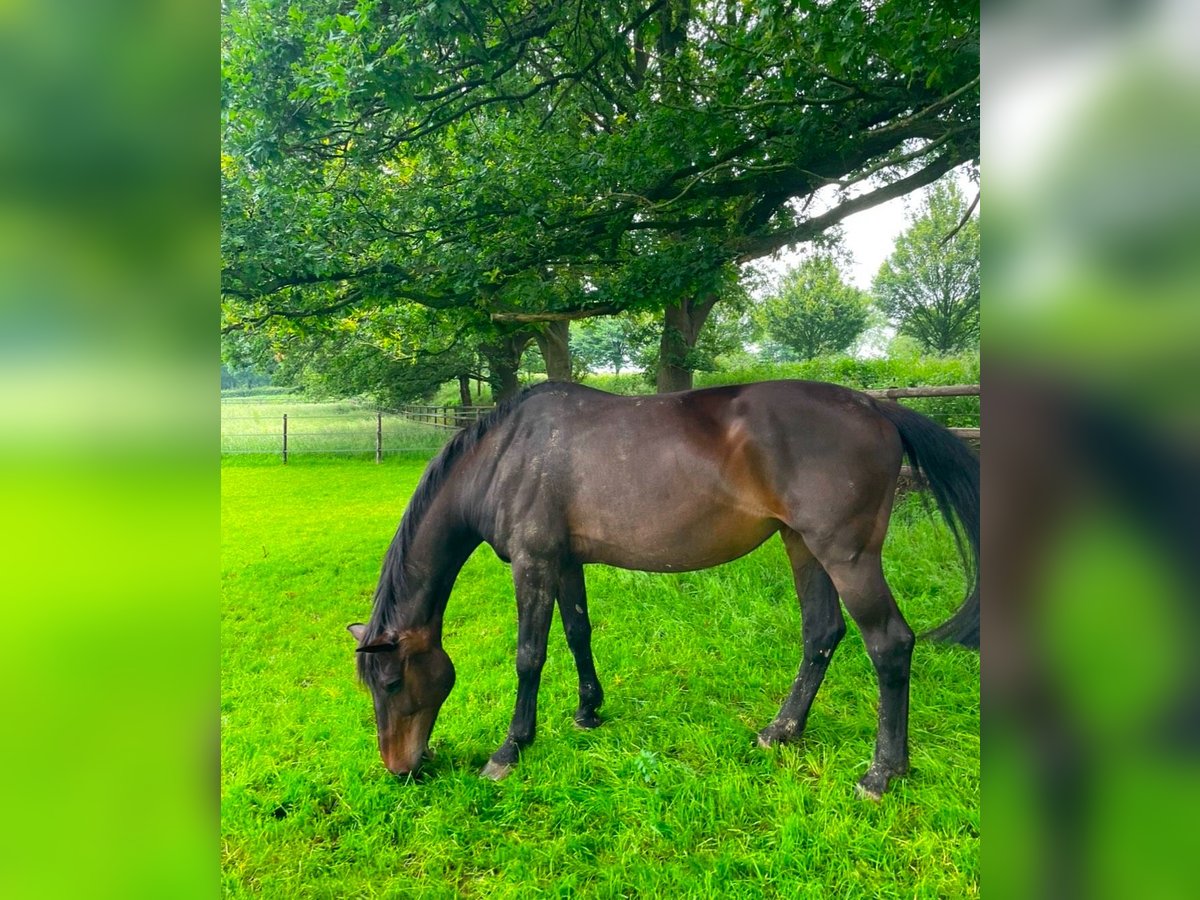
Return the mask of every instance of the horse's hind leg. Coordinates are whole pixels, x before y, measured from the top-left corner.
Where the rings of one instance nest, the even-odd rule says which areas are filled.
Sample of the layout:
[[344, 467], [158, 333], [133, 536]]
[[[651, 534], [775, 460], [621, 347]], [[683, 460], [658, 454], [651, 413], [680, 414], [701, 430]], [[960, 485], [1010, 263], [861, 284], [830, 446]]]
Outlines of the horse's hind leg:
[[872, 765], [859, 783], [860, 793], [878, 800], [886, 790], [891, 778], [907, 773], [909, 763], [907, 737], [910, 664], [915, 635], [902, 617], [884, 577], [878, 548], [852, 553], [835, 552], [819, 554], [847, 609], [860, 628], [866, 648], [876, 670], [880, 689], [877, 741]]
[[782, 535], [791, 563], [802, 615], [803, 655], [799, 670], [789, 694], [775, 719], [758, 734], [758, 743], [764, 747], [797, 739], [802, 735], [811, 706], [824, 677], [833, 653], [845, 633], [846, 627], [833, 583], [823, 567], [810, 553], [798, 534], [786, 528]]
[[567, 642], [575, 660], [579, 682], [579, 706], [575, 714], [575, 722], [582, 728], [595, 728], [602, 722], [596, 712], [603, 702], [603, 691], [598, 679], [592, 654], [591, 643], [592, 629], [588, 612], [583, 566], [572, 562], [564, 567], [560, 580], [557, 598]]

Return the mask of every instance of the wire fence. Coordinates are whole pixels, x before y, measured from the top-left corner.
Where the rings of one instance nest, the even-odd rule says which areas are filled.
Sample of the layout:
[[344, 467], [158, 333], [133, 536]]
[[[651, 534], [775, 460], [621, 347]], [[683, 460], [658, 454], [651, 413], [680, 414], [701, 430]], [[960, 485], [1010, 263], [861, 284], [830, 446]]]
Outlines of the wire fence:
[[[325, 403], [303, 402], [292, 396], [261, 398], [253, 402], [240, 397], [233, 403], [222, 402], [221, 455], [257, 454], [278, 456], [285, 463], [294, 454], [327, 454], [373, 456], [377, 463], [390, 454], [434, 455], [457, 429], [472, 422], [489, 411], [491, 407], [408, 406], [395, 410], [380, 410], [347, 402]], [[891, 399], [909, 399], [943, 397], [979, 397], [980, 385], [954, 385], [881, 389], [863, 391], [872, 396]], [[949, 430], [971, 443], [980, 444], [980, 427], [956, 427]]]
[[295, 454], [324, 454], [373, 456], [378, 463], [389, 454], [416, 454], [433, 456], [453, 433], [446, 429], [412, 421], [400, 412], [379, 410], [346, 403], [326, 404], [293, 402], [293, 398], [285, 398], [282, 403], [271, 398], [253, 404], [242, 402], [222, 408], [221, 455], [276, 455], [285, 462]]

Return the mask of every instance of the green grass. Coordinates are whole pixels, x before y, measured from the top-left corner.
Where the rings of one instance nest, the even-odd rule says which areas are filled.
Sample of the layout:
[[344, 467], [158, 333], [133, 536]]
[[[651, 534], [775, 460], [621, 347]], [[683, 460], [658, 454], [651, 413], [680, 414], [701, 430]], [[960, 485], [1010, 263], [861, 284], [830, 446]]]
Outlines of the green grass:
[[[350, 401], [309, 401], [293, 396], [225, 399], [222, 403], [221, 453], [228, 454], [281, 455], [283, 415], [288, 415], [288, 448], [290, 457], [310, 453], [375, 455], [377, 420], [374, 408]], [[450, 430], [414, 423], [399, 416], [384, 413], [382, 427], [382, 440], [385, 453], [415, 453], [426, 457], [436, 451], [451, 434]]]
[[[370, 698], [354, 681], [353, 643], [344, 626], [367, 618], [380, 560], [424, 464], [395, 458], [379, 466], [359, 460], [298, 457], [290, 465], [232, 458], [223, 466], [222, 753], [223, 885], [228, 896], [345, 897], [687, 896], [692, 897], [970, 897], [979, 895], [979, 657], [968, 651], [919, 643], [913, 660], [911, 770], [878, 805], [857, 799], [853, 789], [872, 753], [878, 688], [854, 626], [834, 658], [801, 744], [765, 752], [753, 746], [754, 733], [774, 715], [799, 661], [800, 617], [783, 551], [775, 540], [742, 560], [707, 572], [667, 576], [588, 567], [596, 664], [606, 691], [605, 724], [590, 733], [573, 727], [576, 674], [558, 624], [553, 630], [540, 698], [539, 736], [508, 780], [493, 784], [476, 773], [504, 737], [514, 698], [515, 605], [509, 572], [485, 546], [468, 561], [447, 609], [445, 644], [458, 669], [458, 681], [433, 734], [436, 759], [418, 782], [394, 780], [378, 760]], [[911, 501], [898, 508], [887, 549], [888, 575], [912, 626], [919, 630], [941, 622], [961, 600], [963, 582], [948, 534]]]

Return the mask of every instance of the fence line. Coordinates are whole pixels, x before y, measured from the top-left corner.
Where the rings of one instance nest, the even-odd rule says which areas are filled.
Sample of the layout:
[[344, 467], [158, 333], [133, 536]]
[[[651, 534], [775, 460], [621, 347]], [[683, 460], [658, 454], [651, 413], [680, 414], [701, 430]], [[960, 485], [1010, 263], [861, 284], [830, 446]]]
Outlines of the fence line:
[[450, 406], [406, 405], [399, 408], [399, 413], [416, 422], [442, 428], [458, 429], [477, 420], [495, 407], [490, 406]]
[[[423, 427], [413, 428], [401, 413], [381, 410], [363, 410], [331, 415], [313, 415], [285, 413], [255, 417], [239, 416], [223, 417], [222, 423], [255, 421], [267, 426], [267, 430], [251, 431], [222, 431], [222, 454], [239, 455], [243, 454], [278, 455], [285, 464], [296, 453], [339, 454], [373, 454], [379, 464], [385, 454], [418, 452], [428, 454], [436, 452], [445, 440], [445, 434]], [[303, 424], [319, 420], [352, 420], [360, 427], [305, 428]], [[353, 438], [363, 439], [359, 446], [346, 446], [354, 443]], [[334, 446], [322, 445], [328, 439], [335, 440]], [[385, 427], [385, 417], [393, 427]], [[260, 446], [245, 446], [257, 442]]]
[[[273, 449], [222, 449], [222, 454], [280, 454], [285, 464], [294, 453], [374, 453], [376, 463], [381, 463], [384, 453], [416, 452], [432, 452], [438, 448], [429, 445], [421, 447], [407, 446], [385, 447], [384, 415], [444, 430], [456, 430], [477, 420], [495, 407], [489, 406], [457, 406], [407, 405], [394, 410], [352, 411], [339, 414], [291, 415], [283, 412], [279, 430], [273, 433], [278, 442]], [[980, 385], [919, 386], [864, 390], [869, 397], [893, 399], [980, 396]], [[313, 431], [295, 429], [296, 422], [353, 418], [363, 419], [373, 414], [373, 429]], [[316, 437], [352, 437], [369, 435], [374, 438], [373, 445], [354, 448], [327, 448], [301, 449], [295, 440]], [[950, 427], [950, 431], [964, 440], [979, 443], [981, 439], [981, 427]], [[271, 432], [223, 432], [221, 438], [272, 438]], [[222, 422], [263, 421], [262, 417], [222, 416]], [[902, 475], [910, 475], [905, 465]]]
[[887, 399], [973, 396], [980, 396], [980, 384], [968, 385], [918, 386], [863, 390], [860, 392], [876, 398]]

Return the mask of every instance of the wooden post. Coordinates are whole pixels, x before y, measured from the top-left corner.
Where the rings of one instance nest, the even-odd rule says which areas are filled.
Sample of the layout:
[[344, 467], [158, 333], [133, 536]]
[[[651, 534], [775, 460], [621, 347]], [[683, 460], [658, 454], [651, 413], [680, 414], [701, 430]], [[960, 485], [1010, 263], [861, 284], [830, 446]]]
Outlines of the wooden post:
[[285, 465], [287, 463], [288, 455], [288, 447], [287, 443], [288, 435], [288, 417], [286, 413], [283, 416], [282, 449], [282, 460]]
[[382, 413], [377, 411], [376, 451], [375, 456], [375, 460], [378, 465], [381, 462], [382, 454]]

